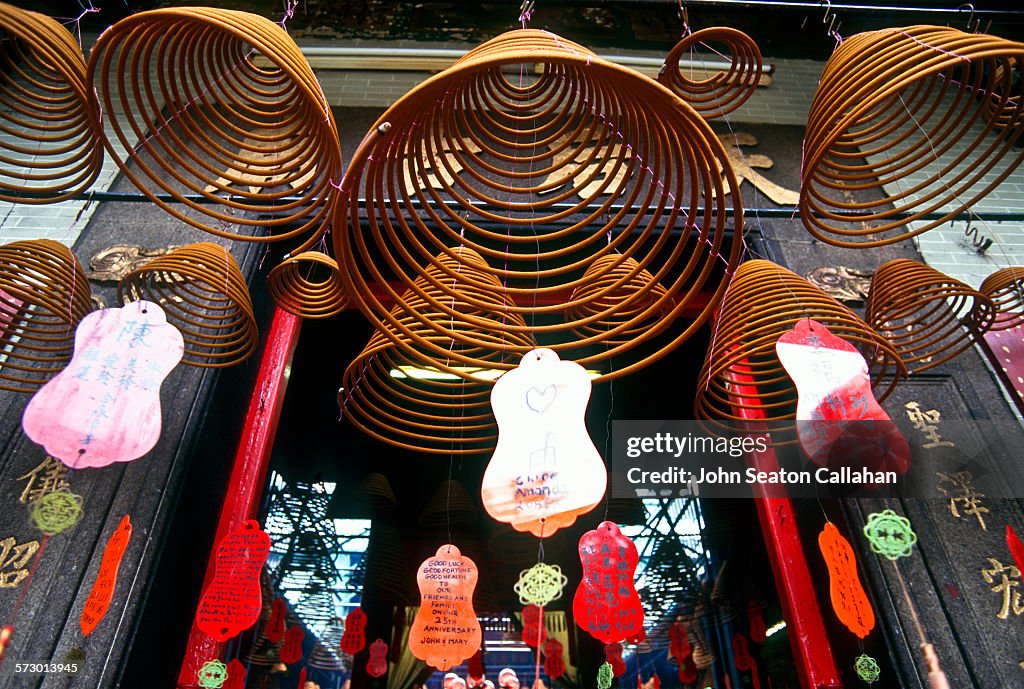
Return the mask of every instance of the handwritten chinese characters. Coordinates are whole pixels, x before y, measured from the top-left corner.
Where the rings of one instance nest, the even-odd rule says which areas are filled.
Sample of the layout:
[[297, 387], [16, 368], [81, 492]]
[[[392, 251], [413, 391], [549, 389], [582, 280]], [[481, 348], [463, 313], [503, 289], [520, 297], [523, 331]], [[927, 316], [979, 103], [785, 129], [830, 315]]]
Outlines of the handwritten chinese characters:
[[573, 614], [578, 625], [600, 642], [609, 644], [637, 638], [643, 631], [644, 614], [634, 583], [634, 574], [639, 558], [635, 544], [623, 534], [615, 523], [606, 521], [582, 536], [578, 547], [584, 576], [573, 600]]
[[183, 356], [183, 339], [178, 330], [168, 323], [162, 310], [152, 302], [137, 301], [120, 308], [104, 309], [87, 315], [76, 330], [74, 355], [68, 367], [39, 390], [26, 407], [23, 418], [24, 432], [34, 441], [44, 446], [50, 454], [72, 468], [106, 466], [114, 462], [131, 461], [148, 452], [158, 440], [161, 428], [159, 389], [165, 377]]
[[119, 568], [132, 533], [132, 527], [129, 515], [124, 515], [108, 541], [103, 554], [98, 575], [80, 617], [80, 627], [84, 635], [89, 636], [105, 615], [112, 600]]
[[33, 540], [18, 544], [12, 535], [0, 541], [0, 589], [18, 587], [29, 575], [29, 564], [40, 548], [40, 544], [37, 540]]
[[472, 599], [479, 573], [474, 562], [461, 554], [460, 550], [453, 545], [442, 545], [433, 557], [429, 558], [420, 566], [417, 577], [422, 602], [409, 633], [409, 648], [416, 657], [443, 671], [461, 663], [479, 650], [482, 639], [482, 632], [472, 605]]
[[214, 577], [202, 595], [197, 613], [197, 627], [219, 641], [226, 641], [256, 623], [262, 610], [262, 601], [259, 577], [270, 550], [270, 538], [259, 526], [255, 520], [246, 520], [240, 528], [227, 534], [222, 540], [217, 551]]
[[937, 487], [938, 491], [949, 497], [949, 510], [956, 519], [975, 517], [982, 530], [988, 530], [983, 515], [991, 511], [981, 503], [981, 498], [986, 497], [973, 486], [973, 476], [971, 472], [967, 470], [949, 473], [935, 472], [939, 479]]

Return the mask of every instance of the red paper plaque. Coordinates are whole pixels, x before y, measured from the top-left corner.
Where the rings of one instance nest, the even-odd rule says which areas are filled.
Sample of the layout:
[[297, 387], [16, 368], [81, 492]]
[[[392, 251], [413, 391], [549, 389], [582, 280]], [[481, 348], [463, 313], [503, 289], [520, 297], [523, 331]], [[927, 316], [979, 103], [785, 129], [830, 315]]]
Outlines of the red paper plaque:
[[354, 655], [361, 651], [366, 645], [365, 628], [367, 621], [367, 617], [364, 611], [360, 608], [356, 608], [349, 612], [346, 618], [345, 629], [340, 644], [341, 651], [350, 655]]
[[74, 354], [68, 366], [39, 390], [28, 403], [23, 416], [23, 427], [27, 436], [44, 447], [48, 453], [72, 468], [97, 467], [137, 459], [153, 448], [161, 433], [160, 387], [165, 377], [183, 357], [183, 340], [179, 331], [169, 323], [160, 307], [150, 302], [137, 301], [120, 308], [105, 309], [88, 314], [76, 329]]
[[287, 628], [284, 637], [284, 642], [279, 652], [279, 659], [288, 666], [300, 662], [303, 656], [302, 645], [305, 634], [304, 630], [298, 625], [294, 625]]
[[474, 687], [481, 685], [485, 678], [485, 672], [483, 662], [483, 656], [482, 649], [478, 649], [467, 661], [467, 678], [469, 686]]
[[747, 607], [747, 614], [750, 630], [750, 639], [759, 645], [763, 645], [766, 639], [767, 635], [766, 625], [763, 616], [763, 608], [761, 604], [754, 600], [749, 600]]
[[669, 648], [669, 654], [675, 662], [681, 663], [684, 658], [692, 654], [692, 648], [688, 640], [685, 626], [682, 621], [677, 620], [669, 627], [668, 632], [670, 641]]
[[388, 662], [387, 658], [388, 650], [388, 645], [382, 639], [378, 639], [369, 645], [369, 658], [366, 666], [367, 674], [377, 679], [387, 673], [388, 669]]
[[227, 678], [220, 689], [245, 689], [245, 682], [247, 673], [246, 668], [238, 658], [233, 658], [227, 665]]
[[695, 682], [698, 677], [698, 672], [692, 652], [684, 657], [680, 663], [678, 673], [678, 677], [681, 683], [688, 684]]
[[497, 445], [483, 477], [481, 492], [484, 506], [493, 518], [540, 537], [546, 537], [575, 522], [577, 517], [593, 509], [603, 499], [607, 481], [606, 468], [585, 427], [584, 417], [591, 390], [590, 379], [584, 368], [573, 362], [560, 360], [554, 350], [536, 349], [526, 354], [517, 368], [506, 373], [497, 380], [491, 393], [491, 404], [499, 429]]
[[284, 634], [286, 623], [285, 617], [287, 604], [285, 600], [279, 597], [274, 600], [271, 605], [271, 613], [266, 626], [265, 635], [266, 639], [275, 644], [280, 642]]
[[539, 648], [547, 638], [547, 633], [544, 624], [544, 615], [543, 608], [535, 605], [528, 605], [523, 608], [522, 615], [523, 624], [522, 637], [523, 642], [528, 646], [534, 648]]
[[1007, 544], [1016, 565], [1021, 572], [1024, 572], [1024, 545], [1014, 530], [1011, 525], [1006, 525], [1006, 538]]
[[749, 652], [749, 648], [746, 637], [739, 633], [735, 633], [733, 637], [732, 642], [734, 667], [741, 672], [747, 672], [751, 673], [751, 683], [752, 689], [760, 689], [760, 678], [756, 662]]
[[562, 644], [554, 638], [549, 638], [543, 645], [545, 658], [544, 663], [545, 672], [552, 678], [560, 677], [565, 674], [566, 669], [563, 655], [564, 651]]
[[827, 522], [818, 538], [819, 547], [828, 567], [830, 578], [830, 595], [832, 606], [839, 620], [852, 632], [861, 639], [865, 638], [875, 626], [875, 617], [867, 595], [859, 579], [854, 552], [851, 545], [831, 522]]
[[622, 643], [613, 643], [605, 646], [605, 661], [611, 665], [613, 676], [619, 677], [626, 673], [626, 666], [622, 654], [624, 649]]
[[482, 631], [472, 606], [473, 593], [478, 579], [478, 571], [474, 562], [461, 554], [456, 546], [448, 544], [440, 547], [434, 556], [423, 562], [418, 571], [417, 580], [421, 596], [421, 603], [409, 633], [408, 644], [414, 656], [443, 671], [460, 663], [478, 650], [482, 640]]
[[834, 335], [823, 325], [811, 319], [802, 319], [776, 342], [776, 351], [779, 359], [796, 386], [798, 395], [796, 416], [798, 434], [801, 446], [810, 459], [821, 466], [832, 468], [847, 466], [875, 471], [893, 471], [899, 474], [905, 473], [910, 467], [910, 450], [908, 444], [889, 416], [875, 399], [871, 387], [867, 362], [851, 344]]
[[630, 539], [622, 534], [617, 524], [606, 520], [580, 538], [579, 549], [583, 571], [583, 578], [573, 600], [573, 613], [577, 624], [595, 638], [605, 644], [620, 642], [639, 634], [643, 626], [644, 614], [634, 583], [634, 575], [639, 559], [636, 547]]
[[132, 533], [131, 517], [126, 514], [122, 518], [115, 530], [108, 540], [101, 561], [99, 572], [80, 617], [80, 627], [86, 638], [93, 632], [106, 613], [112, 600], [117, 578], [118, 571]]
[[261, 591], [259, 577], [270, 550], [270, 539], [255, 520], [246, 520], [239, 529], [226, 535], [222, 540], [217, 551], [214, 577], [202, 595], [197, 613], [197, 627], [218, 641], [225, 641], [258, 622], [262, 607]]

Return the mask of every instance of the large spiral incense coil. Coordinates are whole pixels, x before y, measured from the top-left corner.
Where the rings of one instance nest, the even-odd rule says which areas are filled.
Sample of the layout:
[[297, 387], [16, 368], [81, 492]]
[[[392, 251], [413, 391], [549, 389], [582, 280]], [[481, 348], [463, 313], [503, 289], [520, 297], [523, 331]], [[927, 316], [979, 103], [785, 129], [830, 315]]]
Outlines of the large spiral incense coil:
[[910, 372], [924, 371], [950, 360], [971, 346], [976, 338], [990, 328], [996, 315], [996, 309], [990, 298], [983, 293], [931, 267], [910, 259], [894, 259], [878, 267], [872, 279], [865, 319], [875, 330], [895, 347]]
[[844, 41], [828, 61], [812, 103], [804, 143], [804, 160], [799, 207], [805, 226], [814, 236], [840, 247], [872, 247], [893, 243], [936, 227], [970, 208], [1011, 174], [1024, 158], [1024, 148], [1014, 148], [1024, 130], [1024, 102], [1019, 91], [1024, 65], [1024, 44], [984, 34], [968, 34], [948, 27], [916, 26], [861, 33]]
[[119, 298], [125, 303], [142, 299], [156, 303], [165, 311], [168, 321], [181, 331], [185, 347], [182, 363], [204, 368], [225, 367], [241, 362], [254, 352], [258, 343], [258, 332], [247, 284], [235, 260], [226, 248], [209, 242], [183, 246], [157, 258], [128, 274], [119, 284]]
[[[667, 87], [691, 106], [706, 119], [721, 117], [735, 110], [754, 94], [760, 80], [763, 69], [762, 56], [756, 43], [745, 33], [731, 28], [713, 27], [687, 35], [669, 52], [658, 76], [658, 81]], [[730, 63], [728, 69], [718, 71], [709, 76], [695, 76], [691, 70], [700, 67], [700, 60], [696, 52], [701, 46], [712, 49], [711, 63], [718, 62], [719, 56], [728, 57]], [[680, 66], [680, 58], [689, 58], [690, 67], [687, 71]]]
[[342, 287], [338, 265], [334, 259], [318, 251], [306, 251], [287, 258], [273, 268], [268, 276], [268, 289], [275, 303], [285, 311], [301, 317], [315, 319], [331, 317], [341, 312], [347, 303]]
[[779, 422], [795, 420], [797, 396], [795, 386], [776, 355], [775, 345], [780, 336], [792, 330], [799, 321], [810, 318], [825, 326], [834, 334], [858, 348], [869, 362], [873, 362], [872, 386], [884, 385], [877, 399], [884, 399], [907, 372], [895, 348], [848, 308], [799, 276], [769, 261], [753, 260], [741, 265], [730, 284], [712, 329], [712, 340], [698, 380], [695, 410], [696, 418], [722, 422], [757, 418]]
[[[617, 331], [618, 335], [607, 339], [607, 345], [615, 346], [626, 343], [640, 336], [646, 329], [654, 326], [662, 315], [646, 310], [650, 303], [665, 299], [667, 292], [661, 285], [656, 283], [649, 272], [639, 268], [633, 259], [612, 255], [603, 255], [584, 271], [584, 283], [574, 291], [571, 301], [580, 304], [566, 316], [578, 322], [588, 315], [602, 316], [600, 320], [587, 324], [582, 323], [575, 329], [581, 339], [616, 329], [623, 324], [629, 324], [627, 329]], [[647, 321], [636, 322], [634, 316], [639, 313], [646, 313]], [[591, 302], [585, 298], [591, 293], [603, 295]], [[614, 286], [614, 291], [609, 292], [608, 285]], [[612, 317], [603, 317], [605, 313], [612, 313]], [[669, 304], [663, 301], [667, 312]], [[637, 300], [636, 295], [643, 295]]]
[[95, 95], [87, 85], [85, 62], [80, 48], [66, 28], [48, 16], [0, 3], [0, 162], [0, 200], [25, 203], [50, 203], [65, 200], [87, 189], [97, 179], [103, 160], [103, 151], [99, 143], [102, 131]]
[[338, 134], [326, 98], [300, 50], [282, 28], [264, 17], [244, 12], [212, 8], [170, 8], [137, 13], [115, 24], [101, 35], [90, 55], [90, 85], [96, 87], [111, 136], [104, 143], [124, 174], [152, 200], [180, 220], [219, 236], [247, 241], [268, 242], [308, 236], [296, 252], [313, 245], [327, 227], [334, 183], [340, 178], [341, 162]]
[[75, 330], [80, 321], [91, 311], [90, 290], [83, 268], [69, 249], [54, 240], [41, 239], [15, 242], [0, 247], [0, 349], [4, 354], [0, 367], [0, 389], [19, 392], [32, 392], [65, 368], [73, 354]]
[[[703, 118], [669, 91], [648, 78], [604, 60], [584, 48], [544, 31], [517, 29], [479, 46], [450, 68], [410, 91], [383, 115], [363, 141], [345, 174], [333, 237], [347, 293], [370, 320], [392, 339], [407, 335], [412, 325], [445, 335], [419, 349], [434, 366], [459, 376], [463, 367], [515, 367], [525, 350], [494, 362], [494, 341], [530, 348], [535, 341], [588, 368], [601, 370], [598, 380], [625, 375], [661, 357], [700, 328], [725, 288], [721, 278], [739, 258], [742, 223], [737, 183], [722, 146]], [[496, 282], [505, 298], [506, 318], [483, 322], [449, 306], [453, 298], [480, 309], [492, 306], [474, 292], [493, 290]], [[460, 275], [438, 264], [434, 256], [452, 253], [454, 244], [474, 251], [486, 260], [479, 275]], [[630, 300], [616, 297], [641, 271], [650, 276]], [[407, 294], [419, 296], [425, 304], [390, 312], [393, 302], [408, 302]], [[632, 274], [608, 280], [608, 273], [628, 259]], [[447, 277], [421, 282], [426, 265]], [[683, 326], [676, 321], [685, 312], [694, 318]], [[426, 295], [426, 285], [436, 288], [436, 295]]]
[[1005, 330], [1024, 324], [1024, 267], [1016, 266], [998, 270], [987, 277], [979, 289], [992, 300], [996, 310], [996, 314], [990, 330]]
[[[465, 455], [493, 451], [498, 432], [489, 402], [493, 380], [504, 371], [506, 362], [522, 358], [512, 352], [529, 351], [537, 346], [527, 335], [522, 317], [508, 310], [509, 303], [498, 280], [487, 272], [483, 259], [470, 250], [461, 250], [456, 257], [441, 255], [415, 284], [418, 291], [409, 290], [390, 312], [398, 325], [394, 332], [376, 331], [360, 355], [346, 368], [339, 397], [343, 417], [381, 442], [418, 452]], [[438, 363], [431, 354], [433, 347], [443, 348], [451, 355]], [[482, 362], [482, 366], [469, 367], [454, 363], [457, 357]], [[497, 326], [510, 320], [523, 327], [508, 333]], [[433, 305], [443, 299], [447, 312]], [[422, 321], [411, 313], [426, 315]]]

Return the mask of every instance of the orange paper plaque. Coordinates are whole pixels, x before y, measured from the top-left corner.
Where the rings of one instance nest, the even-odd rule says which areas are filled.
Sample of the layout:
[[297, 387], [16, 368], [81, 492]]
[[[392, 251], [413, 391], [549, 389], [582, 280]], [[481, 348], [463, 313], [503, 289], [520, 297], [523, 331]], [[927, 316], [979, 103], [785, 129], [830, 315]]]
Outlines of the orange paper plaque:
[[262, 611], [262, 601], [259, 577], [270, 550], [270, 539], [255, 520], [246, 520], [240, 528], [227, 534], [221, 541], [217, 551], [215, 576], [202, 595], [197, 613], [197, 627], [219, 641], [225, 641], [255, 624]]
[[124, 515], [108, 541], [101, 561], [99, 573], [84, 607], [80, 619], [80, 627], [85, 637], [90, 635], [107, 612], [113, 596], [119, 567], [131, 536], [132, 528], [129, 515]]
[[839, 620], [857, 636], [863, 639], [874, 628], [875, 620], [874, 613], [858, 575], [854, 553], [851, 545], [831, 522], [827, 522], [818, 539], [819, 545], [828, 567], [830, 578], [830, 595], [833, 608]]
[[482, 639], [481, 629], [472, 606], [473, 593], [478, 579], [478, 571], [474, 561], [462, 555], [458, 548], [450, 544], [441, 546], [434, 557], [429, 558], [420, 566], [417, 576], [421, 597], [421, 603], [409, 634], [409, 646], [414, 656], [443, 671], [460, 663], [474, 654], [480, 647]]
[[526, 354], [517, 368], [506, 373], [496, 381], [491, 396], [491, 405], [499, 427], [497, 446], [483, 477], [482, 498], [485, 508], [494, 519], [511, 524], [518, 531], [529, 531], [539, 537], [550, 536], [560, 528], [573, 524], [578, 516], [591, 510], [603, 499], [607, 481], [606, 468], [585, 427], [584, 417], [591, 391], [591, 381], [585, 369], [572, 361], [562, 361], [551, 349], [536, 349]]

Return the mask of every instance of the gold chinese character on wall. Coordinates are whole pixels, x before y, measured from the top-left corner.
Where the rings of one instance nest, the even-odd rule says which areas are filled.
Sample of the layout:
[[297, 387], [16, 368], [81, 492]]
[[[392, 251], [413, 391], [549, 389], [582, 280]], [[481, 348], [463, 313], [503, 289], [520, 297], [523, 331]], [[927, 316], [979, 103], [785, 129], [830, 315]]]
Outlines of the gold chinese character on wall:
[[991, 584], [991, 592], [1001, 594], [1001, 603], [999, 611], [996, 616], [1000, 619], [1008, 619], [1011, 610], [1016, 617], [1024, 613], [1024, 602], [1021, 597], [1020, 587], [1021, 581], [1021, 574], [1019, 569], [1012, 565], [1003, 565], [998, 559], [989, 557], [988, 561], [991, 566], [980, 571], [986, 583]]
[[67, 467], [61, 462], [48, 455], [45, 460], [24, 475], [18, 477], [16, 481], [26, 481], [26, 484], [18, 500], [23, 504], [30, 504], [35, 502], [45, 495], [68, 488], [67, 475]]
[[991, 511], [980, 502], [984, 495], [973, 486], [973, 475], [968, 470], [948, 473], [936, 472], [939, 479], [937, 488], [940, 492], [949, 497], [949, 508], [952, 515], [958, 519], [965, 517], [975, 517], [983, 530], [988, 530], [983, 515]]
[[943, 440], [939, 432], [939, 425], [941, 421], [941, 414], [937, 409], [921, 410], [919, 402], [911, 401], [904, 405], [908, 417], [916, 430], [923, 434], [929, 442], [922, 445], [923, 449], [931, 449], [942, 446], [947, 447], [955, 447], [953, 441]]
[[12, 536], [0, 541], [0, 588], [16, 588], [29, 574], [29, 563], [40, 547], [39, 541], [34, 540], [17, 545], [15, 538]]

